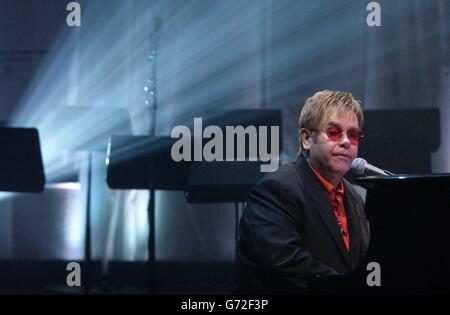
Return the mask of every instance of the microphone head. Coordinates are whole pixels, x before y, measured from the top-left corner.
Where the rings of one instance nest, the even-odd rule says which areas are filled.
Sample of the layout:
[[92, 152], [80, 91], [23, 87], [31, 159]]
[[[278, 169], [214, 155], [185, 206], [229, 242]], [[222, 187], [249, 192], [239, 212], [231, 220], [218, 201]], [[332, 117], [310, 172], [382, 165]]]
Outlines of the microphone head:
[[361, 158], [357, 158], [353, 160], [351, 166], [352, 170], [357, 174], [364, 174], [366, 168], [367, 162], [367, 161]]

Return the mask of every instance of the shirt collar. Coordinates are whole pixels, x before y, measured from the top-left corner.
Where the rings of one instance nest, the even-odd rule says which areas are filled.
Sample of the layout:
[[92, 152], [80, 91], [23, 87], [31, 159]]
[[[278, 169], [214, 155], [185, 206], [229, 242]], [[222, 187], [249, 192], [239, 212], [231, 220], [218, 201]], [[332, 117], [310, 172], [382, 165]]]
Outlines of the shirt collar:
[[336, 194], [344, 196], [344, 187], [342, 179], [340, 180], [336, 190], [333, 189], [333, 185], [322, 176], [319, 172], [319, 171], [314, 168], [308, 161], [308, 165], [313, 172], [324, 187], [328, 195]]

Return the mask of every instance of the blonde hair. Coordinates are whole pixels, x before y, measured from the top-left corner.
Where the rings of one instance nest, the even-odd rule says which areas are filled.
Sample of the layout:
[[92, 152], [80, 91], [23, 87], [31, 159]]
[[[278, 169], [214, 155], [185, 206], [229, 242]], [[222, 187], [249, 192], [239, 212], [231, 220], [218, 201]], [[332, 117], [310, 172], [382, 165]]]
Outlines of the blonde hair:
[[[358, 120], [360, 129], [362, 129], [364, 119], [362, 109], [358, 101], [349, 93], [338, 91], [323, 90], [316, 93], [307, 99], [301, 111], [298, 123], [299, 131], [303, 128], [311, 130], [318, 128], [323, 119], [335, 112], [339, 117], [348, 112], [354, 112]], [[298, 152], [299, 156], [303, 151], [303, 146], [300, 140], [300, 147]]]

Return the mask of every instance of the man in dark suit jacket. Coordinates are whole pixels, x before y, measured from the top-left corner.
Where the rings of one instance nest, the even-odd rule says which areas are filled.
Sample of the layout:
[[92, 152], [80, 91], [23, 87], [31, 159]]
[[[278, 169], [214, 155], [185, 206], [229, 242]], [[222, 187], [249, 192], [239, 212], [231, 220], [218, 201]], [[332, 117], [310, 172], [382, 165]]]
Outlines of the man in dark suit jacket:
[[362, 109], [349, 93], [329, 91], [320, 91], [306, 101], [299, 119], [299, 138], [301, 142], [300, 155], [295, 162], [283, 165], [275, 172], [267, 175], [253, 188], [240, 222], [240, 238], [238, 250], [238, 292], [268, 293], [297, 292], [308, 287], [308, 281], [317, 276], [336, 275], [348, 272], [356, 268], [364, 257], [369, 245], [369, 226], [365, 217], [363, 201], [349, 182], [341, 177], [351, 168], [351, 162], [357, 155], [363, 121]]

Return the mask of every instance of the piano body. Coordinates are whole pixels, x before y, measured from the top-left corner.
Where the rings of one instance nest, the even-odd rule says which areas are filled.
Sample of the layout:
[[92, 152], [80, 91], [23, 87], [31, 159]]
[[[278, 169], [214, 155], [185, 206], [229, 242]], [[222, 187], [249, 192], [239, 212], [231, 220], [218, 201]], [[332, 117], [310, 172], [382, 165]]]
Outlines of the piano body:
[[[319, 278], [311, 283], [312, 292], [339, 294], [425, 294], [450, 293], [450, 174], [432, 174], [430, 175], [411, 175], [373, 176], [357, 179], [357, 183], [367, 189], [366, 204], [366, 215], [370, 223], [371, 231], [370, 245], [365, 260], [358, 269], [348, 274], [336, 277], [324, 278]], [[376, 262], [379, 267], [379, 286], [373, 284], [374, 268], [366, 268], [370, 262]]]

